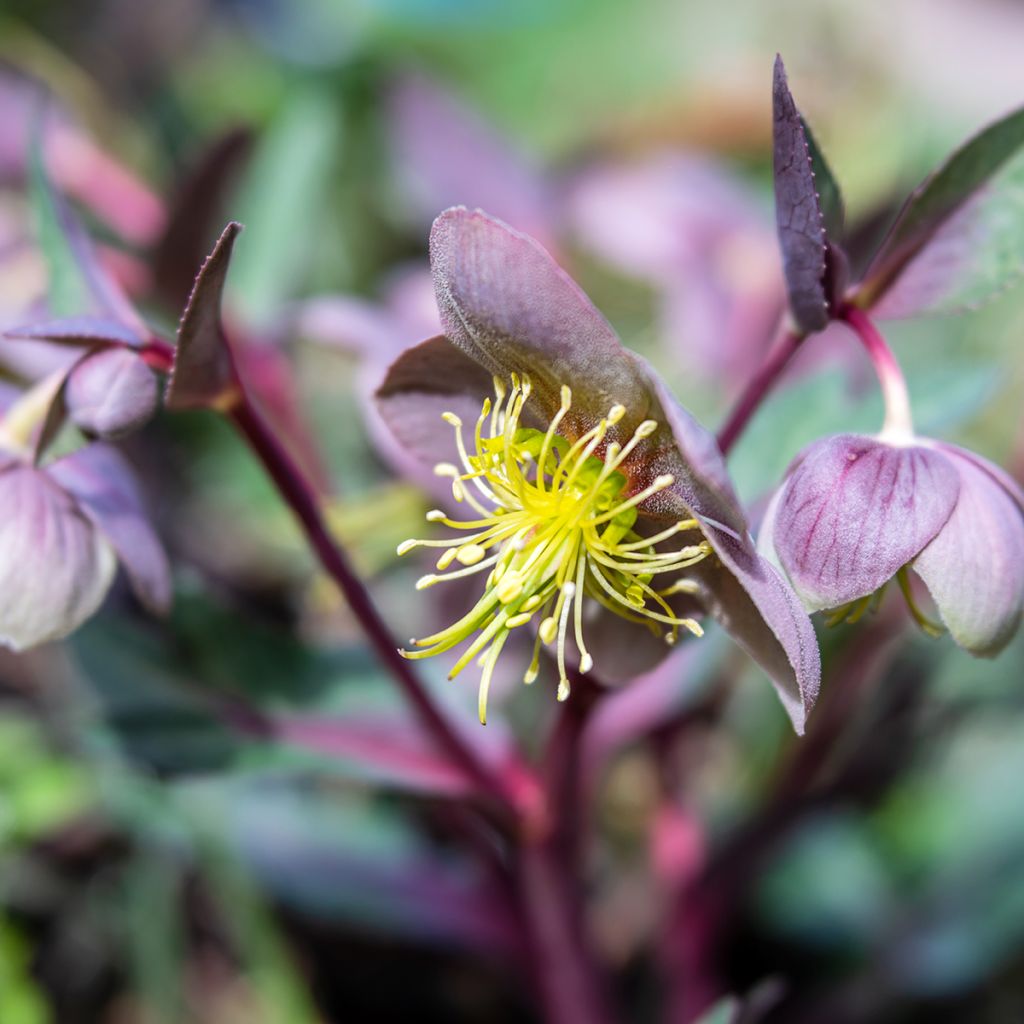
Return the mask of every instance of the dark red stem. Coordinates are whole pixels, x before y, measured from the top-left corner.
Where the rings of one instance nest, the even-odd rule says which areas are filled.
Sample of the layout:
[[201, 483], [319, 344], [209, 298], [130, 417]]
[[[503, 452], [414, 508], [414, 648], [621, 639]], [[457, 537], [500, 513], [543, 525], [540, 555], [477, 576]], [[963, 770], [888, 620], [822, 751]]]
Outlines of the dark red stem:
[[740, 396], [717, 436], [718, 444], [723, 454], [728, 454], [765, 398], [797, 351], [804, 336], [785, 327], [773, 343], [761, 367], [750, 381]]
[[434, 703], [407, 661], [401, 655], [390, 631], [342, 549], [336, 543], [326, 527], [313, 488], [261, 415], [244, 396], [228, 414], [237, 428], [247, 440], [303, 528], [309, 543], [324, 568], [339, 587], [381, 661], [390, 671], [426, 727], [443, 750], [479, 785], [482, 791], [496, 797], [505, 809], [514, 808], [515, 799], [499, 776], [476, 755]]
[[[401, 655], [391, 633], [345, 553], [332, 537], [323, 519], [315, 489], [252, 403], [241, 384], [238, 401], [227, 411], [230, 419], [248, 442], [302, 527], [309, 543], [324, 569], [337, 584], [381, 661], [390, 671], [423, 723], [438, 745], [485, 793], [495, 797], [503, 812], [511, 812], [509, 826], [514, 827], [520, 811], [521, 796], [529, 800], [531, 785], [512, 787], [476, 755], [433, 701], [408, 662]], [[144, 358], [156, 369], [170, 371], [174, 358], [174, 348], [160, 338], [152, 338], [143, 349]]]

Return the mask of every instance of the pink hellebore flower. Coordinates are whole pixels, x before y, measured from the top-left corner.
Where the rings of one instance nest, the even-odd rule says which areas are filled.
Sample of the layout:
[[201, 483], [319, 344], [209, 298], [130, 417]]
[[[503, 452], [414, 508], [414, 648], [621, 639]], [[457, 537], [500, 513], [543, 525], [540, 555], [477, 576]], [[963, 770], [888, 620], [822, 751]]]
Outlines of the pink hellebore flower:
[[153, 612], [165, 611], [170, 601], [170, 576], [165, 554], [145, 516], [128, 467], [116, 452], [102, 445], [92, 445], [39, 468], [10, 436], [0, 422], [0, 643], [19, 651], [68, 635], [96, 611], [110, 587], [120, 560], [140, 601]]
[[820, 665], [813, 627], [787, 583], [755, 549], [715, 440], [677, 403], [648, 364], [622, 346], [612, 328], [578, 287], [537, 242], [482, 213], [456, 207], [438, 217], [431, 234], [431, 263], [444, 334], [408, 350], [392, 365], [377, 395], [382, 416], [401, 444], [450, 482], [453, 498], [472, 518], [459, 520], [435, 509], [427, 520], [449, 527], [448, 538], [406, 541], [398, 551], [436, 547], [439, 573], [419, 580], [421, 590], [453, 578], [479, 579], [482, 594], [474, 607], [445, 631], [412, 641], [407, 656], [420, 659], [469, 643], [451, 675], [478, 658], [481, 665], [480, 712], [483, 720], [488, 686], [509, 633], [526, 626], [535, 630], [534, 656], [523, 681], [538, 677], [540, 647], [552, 646], [558, 666], [560, 699], [569, 696], [569, 662], [610, 682], [634, 677], [663, 657], [681, 629], [700, 634], [694, 615], [711, 613], [767, 671], [799, 732], [818, 691]]
[[837, 609], [832, 621], [859, 618], [886, 584], [895, 576], [917, 621], [929, 632], [936, 631], [914, 604], [906, 571], [911, 568], [925, 584], [952, 639], [974, 655], [995, 656], [1012, 637], [1020, 621], [1024, 596], [1024, 495], [1007, 474], [979, 456], [949, 444], [919, 437], [876, 437], [844, 435], [818, 440], [797, 457], [767, 510], [759, 541], [763, 553], [777, 558], [808, 610]]

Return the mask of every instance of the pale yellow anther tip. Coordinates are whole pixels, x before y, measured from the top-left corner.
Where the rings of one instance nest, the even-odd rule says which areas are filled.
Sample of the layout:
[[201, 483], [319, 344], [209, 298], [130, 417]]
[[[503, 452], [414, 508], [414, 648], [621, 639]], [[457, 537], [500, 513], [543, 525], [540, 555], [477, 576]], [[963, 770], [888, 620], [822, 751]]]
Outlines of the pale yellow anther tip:
[[399, 557], [404, 555], [416, 547], [419, 543], [419, 541], [414, 539], [408, 539], [399, 544], [396, 549], [396, 553]]
[[443, 420], [453, 426], [458, 427], [462, 427], [462, 419], [456, 414], [450, 411], [446, 411], [441, 414]]
[[453, 557], [457, 559], [463, 566], [470, 566], [479, 563], [484, 557], [486, 552], [482, 546], [474, 544], [468, 544], [463, 546], [453, 553]]
[[430, 574], [423, 576], [416, 581], [415, 588], [417, 590], [423, 590], [428, 588], [437, 581], [437, 577], [433, 575]]
[[568, 680], [563, 678], [559, 681], [557, 693], [557, 700], [560, 702], [565, 702], [570, 695], [571, 689]]
[[626, 407], [617, 403], [610, 408], [607, 415], [607, 419], [610, 424], [615, 424], [619, 422], [626, 413]]
[[562, 585], [561, 589], [567, 599], [571, 599], [575, 595], [576, 589], [576, 584], [571, 581], [567, 581]]
[[459, 477], [459, 471], [453, 464], [445, 462], [440, 462], [434, 465], [433, 469], [434, 475], [445, 477]]
[[641, 423], [637, 428], [635, 432], [637, 436], [644, 438], [649, 436], [655, 432], [658, 426], [657, 421], [647, 420]]
[[551, 644], [554, 640], [557, 634], [558, 622], [552, 617], [547, 617], [541, 623], [538, 631], [542, 643], [547, 644]]
[[581, 657], [579, 665], [579, 670], [581, 674], [587, 674], [593, 667], [594, 662], [592, 657], [589, 653], [585, 652]]
[[524, 674], [523, 679], [523, 683], [526, 685], [531, 685], [537, 678], [539, 674], [539, 666], [531, 665]]
[[674, 483], [674, 476], [671, 474], [664, 474], [655, 478], [654, 485], [656, 487], [662, 488], [670, 486]]
[[437, 569], [442, 571], [448, 568], [456, 557], [457, 549], [453, 548], [449, 548], [439, 557], [436, 563]]
[[434, 509], [427, 512], [425, 517], [428, 522], [435, 522], [442, 521], [447, 518], [446, 513], [443, 511], [438, 509]]
[[570, 387], [566, 385], [562, 385], [560, 390], [561, 400], [561, 407], [563, 411], [567, 411], [571, 407], [572, 399], [572, 393]]

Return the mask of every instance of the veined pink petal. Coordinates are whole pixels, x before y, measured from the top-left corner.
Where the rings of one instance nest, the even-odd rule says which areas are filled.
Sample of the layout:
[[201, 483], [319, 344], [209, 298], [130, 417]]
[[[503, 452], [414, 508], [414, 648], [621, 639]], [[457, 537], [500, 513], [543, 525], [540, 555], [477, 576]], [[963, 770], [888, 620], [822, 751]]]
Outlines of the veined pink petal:
[[69, 495], [46, 472], [11, 460], [0, 471], [0, 643], [21, 651], [70, 634], [97, 610], [112, 582], [117, 561], [111, 545]]
[[867, 436], [841, 435], [817, 442], [804, 452], [800, 463], [788, 478], [774, 513], [773, 540], [780, 562], [808, 609], [834, 608], [872, 593], [895, 575], [929, 543], [949, 519], [957, 500], [960, 478], [948, 459], [934, 450], [918, 445], [898, 447]]
[[945, 525], [911, 565], [925, 583], [954, 641], [975, 655], [994, 656], [1010, 641], [1020, 622], [1024, 600], [1024, 513], [1018, 487], [1011, 494], [1001, 482], [1001, 471], [968, 452], [945, 445], [941, 448], [960, 476], [960, 490], [955, 509]]
[[171, 601], [170, 569], [162, 545], [143, 511], [142, 503], [128, 465], [113, 448], [100, 444], [92, 444], [52, 463], [46, 471], [76, 499], [81, 510], [115, 551], [139, 600], [151, 611], [158, 614], [167, 611]]

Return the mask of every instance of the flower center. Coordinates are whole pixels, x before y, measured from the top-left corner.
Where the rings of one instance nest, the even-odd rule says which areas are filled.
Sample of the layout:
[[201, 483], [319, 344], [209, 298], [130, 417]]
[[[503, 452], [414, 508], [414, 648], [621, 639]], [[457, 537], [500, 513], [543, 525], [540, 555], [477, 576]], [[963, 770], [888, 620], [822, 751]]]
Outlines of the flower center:
[[559, 676], [558, 699], [567, 699], [570, 687], [566, 667], [566, 646], [571, 628], [579, 656], [579, 671], [584, 674], [594, 666], [583, 637], [583, 600], [585, 596], [631, 621], [647, 624], [673, 644], [681, 626], [700, 636], [701, 628], [693, 619], [676, 617], [666, 597], [697, 590], [695, 582], [681, 578], [660, 590], [653, 585], [655, 578], [696, 564], [712, 552], [706, 540], [664, 552], [657, 547], [683, 531], [700, 531], [696, 519], [681, 520], [647, 538], [634, 531], [640, 504], [674, 482], [670, 474], [657, 477], [649, 486], [629, 496], [627, 478], [619, 469], [641, 441], [656, 431], [655, 421], [642, 421], [626, 444], [604, 443], [609, 430], [623, 418], [626, 408], [615, 404], [597, 425], [572, 442], [557, 432], [573, 401], [569, 387], [561, 387], [561, 405], [545, 432], [520, 425], [523, 409], [532, 392], [529, 379], [512, 374], [510, 390], [495, 377], [495, 400], [485, 399], [473, 432], [472, 451], [467, 446], [460, 417], [448, 411], [442, 417], [453, 426], [462, 467], [443, 462], [434, 467], [437, 475], [450, 478], [454, 500], [469, 505], [479, 518], [457, 521], [434, 509], [426, 518], [466, 534], [441, 540], [407, 540], [397, 548], [400, 556], [418, 547], [445, 548], [436, 565], [444, 574], [423, 576], [416, 589], [477, 574], [486, 574], [482, 596], [468, 613], [442, 632], [410, 642], [417, 650], [401, 652], [409, 659], [438, 655], [477, 634], [450, 672], [452, 679], [476, 657], [482, 670], [479, 699], [480, 721], [485, 722], [488, 687], [501, 651], [512, 631], [533, 622], [537, 628], [532, 659], [523, 680], [531, 684], [539, 673], [540, 645], [555, 645]]

